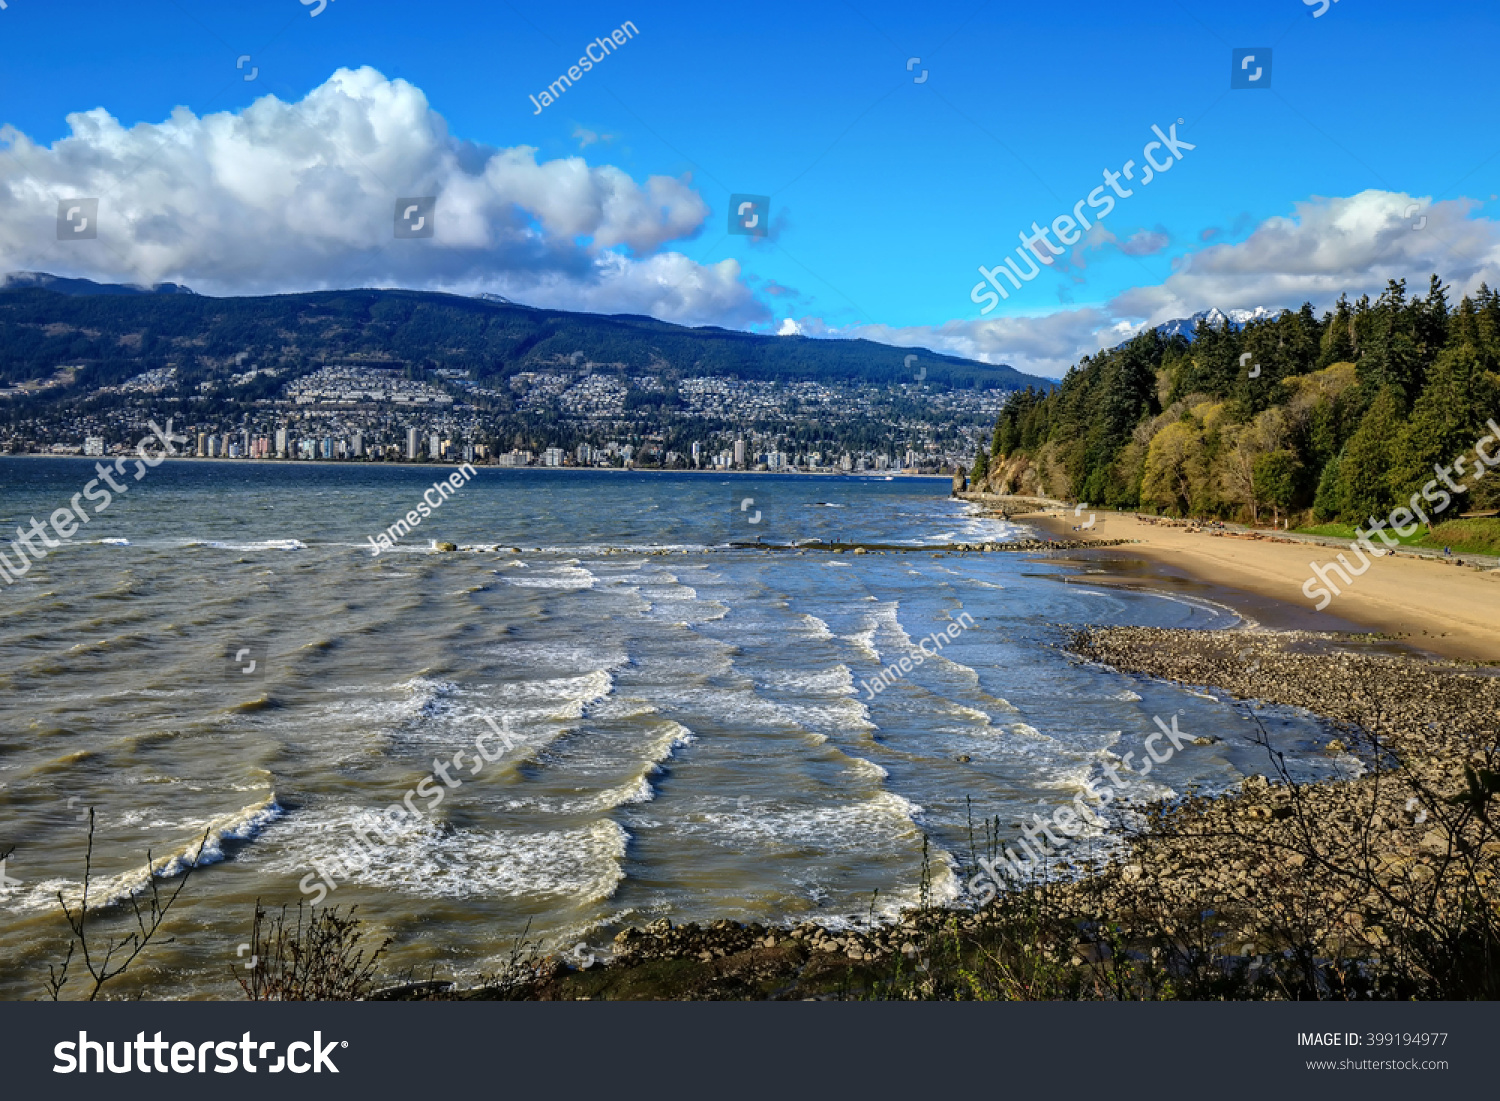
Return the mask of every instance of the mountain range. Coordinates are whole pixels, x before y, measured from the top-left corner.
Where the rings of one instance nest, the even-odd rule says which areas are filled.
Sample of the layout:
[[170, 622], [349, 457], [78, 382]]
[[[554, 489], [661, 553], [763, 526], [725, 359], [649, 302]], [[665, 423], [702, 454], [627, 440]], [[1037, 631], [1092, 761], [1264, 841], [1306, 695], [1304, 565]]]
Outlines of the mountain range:
[[1200, 321], [1205, 321], [1215, 328], [1221, 328], [1228, 325], [1237, 330], [1243, 328], [1248, 322], [1259, 319], [1274, 319], [1280, 315], [1282, 310], [1259, 306], [1252, 309], [1233, 309], [1226, 311], [1213, 308], [1197, 312], [1187, 318], [1174, 319], [1156, 326], [1156, 331], [1167, 336], [1181, 335], [1191, 340]]
[[73, 367], [67, 391], [117, 385], [148, 370], [175, 368], [178, 379], [189, 386], [232, 379], [247, 358], [288, 378], [333, 363], [464, 373], [477, 382], [495, 385], [521, 372], [578, 364], [660, 377], [717, 376], [764, 381], [828, 381], [883, 385], [910, 381], [920, 370], [928, 387], [1003, 390], [1033, 387], [1050, 390], [1056, 383], [1012, 369], [916, 348], [901, 348], [864, 340], [762, 335], [713, 327], [687, 327], [636, 315], [600, 315], [527, 307], [490, 294], [476, 297], [397, 289], [338, 290], [255, 297], [208, 297], [171, 282], [151, 287], [105, 284], [38, 273], [14, 273], [0, 283], [0, 383], [15, 385], [54, 378], [62, 367]]

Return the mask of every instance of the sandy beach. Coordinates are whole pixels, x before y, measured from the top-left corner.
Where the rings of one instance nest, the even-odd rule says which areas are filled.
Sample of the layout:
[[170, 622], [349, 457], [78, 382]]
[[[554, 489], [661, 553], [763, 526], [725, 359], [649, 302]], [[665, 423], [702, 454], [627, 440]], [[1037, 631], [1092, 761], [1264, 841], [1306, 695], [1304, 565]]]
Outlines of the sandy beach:
[[1346, 545], [1330, 546], [1167, 527], [1140, 521], [1132, 514], [1093, 509], [1097, 521], [1088, 532], [1073, 530], [1080, 523], [1070, 514], [1054, 510], [1013, 513], [1013, 518], [1062, 538], [1131, 539], [1135, 544], [1087, 553], [1091, 560], [1112, 563], [1109, 576], [1089, 575], [1088, 584], [1173, 585], [1189, 577], [1216, 590], [1216, 597], [1270, 627], [1322, 631], [1362, 629], [1402, 640], [1411, 647], [1454, 659], [1488, 662], [1500, 660], [1500, 573], [1404, 553], [1379, 559], [1320, 612], [1303, 592], [1303, 584], [1312, 574], [1312, 563], [1330, 563], [1341, 549], [1352, 560]]

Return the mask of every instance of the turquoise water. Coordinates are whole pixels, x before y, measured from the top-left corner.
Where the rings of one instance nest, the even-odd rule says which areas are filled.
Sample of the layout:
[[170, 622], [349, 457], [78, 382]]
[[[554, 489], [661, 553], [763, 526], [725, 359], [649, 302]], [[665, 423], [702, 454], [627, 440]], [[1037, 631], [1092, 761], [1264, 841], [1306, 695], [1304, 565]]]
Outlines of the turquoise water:
[[[1141, 798], [1229, 785], [1264, 764], [1243, 711], [1208, 694], [1142, 682], [1078, 662], [1059, 650], [1067, 625], [1122, 623], [1230, 629], [1242, 626], [1228, 609], [1182, 598], [1058, 583], [1073, 567], [1029, 555], [771, 553], [728, 546], [734, 541], [854, 540], [922, 545], [1032, 535], [947, 498], [947, 481], [480, 469], [392, 552], [372, 555], [367, 539], [396, 523], [449, 468], [166, 462], [141, 478], [0, 598], [0, 849], [14, 844], [0, 905], [8, 949], [0, 960], [0, 995], [33, 998], [65, 938], [55, 896], [81, 886], [85, 807], [97, 808], [96, 898], [138, 890], [147, 848], [174, 878], [206, 831], [210, 844], [179, 904], [174, 943], [155, 950], [137, 978], [155, 996], [227, 996], [254, 902], [353, 904], [394, 942], [395, 962], [463, 977], [493, 969], [525, 927], [553, 947], [604, 944], [617, 928], [658, 918], [849, 921], [914, 902], [921, 883], [923, 836], [931, 840], [935, 894], [953, 898], [961, 887], [949, 869], [968, 854], [968, 810], [1009, 824], [1060, 805], [1155, 730], [1153, 716], [1177, 715], [1182, 730], [1223, 740], [1185, 750], [1147, 777], [1127, 773], [1126, 794]], [[89, 460], [0, 459], [0, 529], [9, 532], [64, 505], [95, 476]], [[1298, 765], [1313, 770], [1311, 718], [1268, 709], [1273, 732]], [[925, 656], [877, 695], [861, 687], [894, 661]], [[917, 644], [951, 626], [956, 637], [929, 658]], [[358, 829], [371, 839], [358, 862], [348, 858]], [[400, 821], [378, 817], [418, 790]], [[431, 774], [464, 750], [447, 783]]]

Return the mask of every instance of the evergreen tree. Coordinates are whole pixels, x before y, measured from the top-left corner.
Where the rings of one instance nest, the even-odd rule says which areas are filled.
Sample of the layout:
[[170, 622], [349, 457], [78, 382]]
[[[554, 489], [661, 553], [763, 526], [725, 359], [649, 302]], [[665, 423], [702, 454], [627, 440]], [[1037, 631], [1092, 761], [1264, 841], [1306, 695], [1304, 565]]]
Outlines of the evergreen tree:
[[1447, 289], [1437, 275], [1432, 274], [1427, 297], [1416, 304], [1416, 342], [1424, 376], [1448, 342], [1449, 330], [1449, 306], [1446, 293]]
[[1323, 328], [1320, 353], [1317, 362], [1319, 369], [1338, 362], [1354, 362], [1357, 355], [1353, 338], [1353, 315], [1346, 296], [1341, 296], [1338, 301], [1336, 312], [1328, 316]]
[[1400, 432], [1403, 400], [1397, 387], [1390, 386], [1380, 391], [1361, 420], [1359, 427], [1345, 448], [1341, 458], [1342, 518], [1358, 523], [1387, 514], [1393, 503], [1389, 475]]
[[1300, 474], [1300, 464], [1294, 452], [1284, 448], [1268, 452], [1258, 457], [1254, 464], [1254, 481], [1256, 496], [1273, 507], [1273, 521], [1279, 521], [1282, 514], [1290, 510], [1298, 490]]
[[1322, 522], [1337, 519], [1345, 513], [1346, 509], [1342, 478], [1342, 455], [1336, 455], [1323, 468], [1314, 500], [1313, 509], [1315, 517]]
[[1430, 373], [1428, 385], [1416, 403], [1410, 421], [1404, 426], [1394, 451], [1390, 477], [1391, 493], [1398, 499], [1405, 499], [1433, 477], [1433, 465], [1449, 463], [1469, 449], [1483, 432], [1484, 410], [1495, 408], [1495, 390], [1480, 367], [1477, 349], [1464, 345], [1441, 352]]

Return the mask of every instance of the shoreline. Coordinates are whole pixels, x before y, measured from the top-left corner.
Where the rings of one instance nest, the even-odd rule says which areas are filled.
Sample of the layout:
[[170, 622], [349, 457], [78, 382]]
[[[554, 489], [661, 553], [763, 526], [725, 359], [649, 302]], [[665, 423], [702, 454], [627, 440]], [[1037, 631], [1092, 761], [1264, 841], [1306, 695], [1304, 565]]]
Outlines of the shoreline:
[[[661, 474], [754, 476], [835, 478], [841, 477], [859, 480], [926, 480], [952, 483], [952, 475], [887, 471], [866, 471], [862, 472], [790, 470], [784, 471], [693, 469], [668, 469], [656, 467], [532, 466], [521, 467], [485, 462], [471, 464], [481, 470], [506, 470]], [[177, 455], [163, 457], [166, 463], [201, 463], [303, 467], [415, 468], [442, 467], [462, 460], [382, 461], [317, 459], [229, 458]], [[0, 459], [43, 459], [100, 462], [117, 458], [130, 458], [132, 454], [93, 456], [26, 452], [0, 455]]]
[[[1309, 709], [1331, 727], [1328, 755], [1363, 765], [1336, 779], [1296, 783], [1273, 767], [1220, 795], [1187, 795], [1133, 809], [1140, 822], [1122, 827], [1123, 849], [1098, 866], [1065, 848], [1042, 859], [1042, 871], [977, 906], [927, 903], [884, 922], [850, 928], [718, 921], [677, 925], [666, 919], [619, 931], [610, 958], [581, 964], [538, 951], [499, 982], [478, 987], [420, 984], [383, 990], [378, 997], [454, 1000], [1016, 1000], [1017, 978], [1040, 956], [1053, 961], [1044, 988], [1032, 988], [1026, 999], [1302, 1000], [1314, 996], [1414, 1000], [1487, 997], [1491, 973], [1475, 974], [1463, 943], [1475, 894], [1493, 902], [1500, 840], [1487, 819], [1444, 809], [1476, 797], [1470, 763], [1500, 712], [1500, 676], [1471, 665], [1351, 649], [1344, 637], [1292, 631], [1241, 636], [1219, 631], [1120, 627], [1076, 630], [1066, 647], [1071, 654], [1125, 675], [1219, 689], [1253, 714], [1261, 701]], [[1433, 928], [1459, 940], [1447, 957], [1425, 938]], [[997, 824], [984, 846], [998, 864], [1003, 846]], [[1192, 744], [1210, 746], [1221, 740], [1207, 729]], [[1267, 750], [1275, 752], [1274, 736], [1261, 727]]]
[[[1103, 573], [1086, 574], [1074, 582], [1192, 592], [1217, 600], [1257, 624], [1271, 629], [1366, 635], [1370, 643], [1395, 643], [1426, 655], [1484, 663], [1500, 662], [1500, 571], [1455, 565], [1433, 556], [1404, 553], [1377, 560], [1321, 612], [1301, 589], [1313, 562], [1328, 563], [1346, 543], [1279, 536], [1280, 542], [1232, 533], [1221, 534], [1143, 523], [1130, 514], [1091, 509], [1097, 520], [1090, 532], [1075, 532], [1071, 517], [1032, 510], [1011, 514], [1011, 520], [1069, 540], [1129, 540], [1131, 545], [1076, 552], [1080, 566], [1102, 567]], [[999, 508], [993, 499], [975, 502], [993, 513]]]

